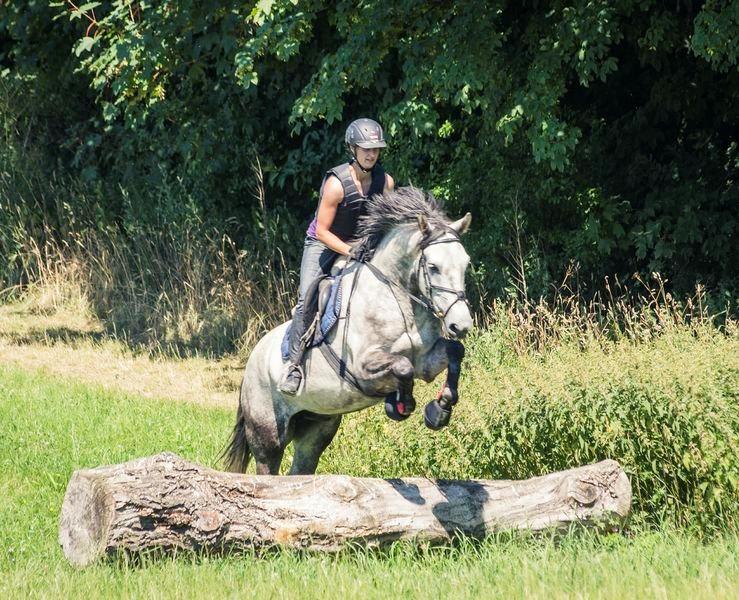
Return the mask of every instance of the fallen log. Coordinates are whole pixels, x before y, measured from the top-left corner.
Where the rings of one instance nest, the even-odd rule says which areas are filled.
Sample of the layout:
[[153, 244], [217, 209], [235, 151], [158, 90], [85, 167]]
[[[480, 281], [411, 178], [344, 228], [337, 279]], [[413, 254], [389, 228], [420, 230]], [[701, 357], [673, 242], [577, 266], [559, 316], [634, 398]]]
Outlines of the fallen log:
[[334, 551], [347, 542], [359, 542], [372, 547], [401, 538], [444, 542], [461, 533], [479, 538], [502, 530], [560, 528], [576, 523], [616, 527], [629, 515], [632, 486], [619, 464], [612, 460], [521, 481], [398, 479], [361, 478], [338, 475], [298, 476], [253, 476], [222, 472], [196, 465], [168, 452], [122, 464], [74, 472], [67, 489], [61, 512], [59, 540], [67, 559], [75, 565], [84, 566], [105, 555], [154, 549], [221, 550], [279, 545], [287, 547]]

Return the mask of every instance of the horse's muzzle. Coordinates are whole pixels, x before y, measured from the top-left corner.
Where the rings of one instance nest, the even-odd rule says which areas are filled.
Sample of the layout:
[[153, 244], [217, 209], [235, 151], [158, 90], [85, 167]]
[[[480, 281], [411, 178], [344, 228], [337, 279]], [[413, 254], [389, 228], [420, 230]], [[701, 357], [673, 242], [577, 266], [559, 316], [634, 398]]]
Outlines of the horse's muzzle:
[[469, 327], [465, 325], [460, 325], [456, 323], [451, 323], [447, 328], [448, 333], [450, 339], [455, 340], [462, 340], [466, 336], [469, 331]]

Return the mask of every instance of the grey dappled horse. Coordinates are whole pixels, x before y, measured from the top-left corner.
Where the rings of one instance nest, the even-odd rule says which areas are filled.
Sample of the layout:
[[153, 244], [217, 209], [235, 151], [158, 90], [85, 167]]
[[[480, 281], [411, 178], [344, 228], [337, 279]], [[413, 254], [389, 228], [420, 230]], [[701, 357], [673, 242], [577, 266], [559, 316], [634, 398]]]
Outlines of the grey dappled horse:
[[[284, 366], [280, 345], [289, 323], [282, 324], [265, 335], [252, 351], [245, 368], [235, 426], [226, 454], [227, 469], [244, 472], [251, 453], [255, 457], [257, 474], [277, 474], [286, 446], [292, 441], [295, 449], [290, 474], [314, 474], [320, 457], [337, 432], [343, 414], [366, 408], [395, 393], [403, 418], [414, 409], [413, 378], [431, 381], [449, 366], [448, 378], [440, 397], [447, 423], [452, 405], [456, 402], [456, 389], [463, 349], [459, 340], [472, 328], [472, 318], [464, 293], [464, 280], [469, 258], [458, 237], [469, 228], [471, 214], [451, 223], [433, 198], [414, 188], [402, 188], [371, 199], [367, 215], [360, 220], [359, 234], [377, 246], [369, 263], [349, 262], [343, 277], [341, 318], [327, 339], [333, 354], [353, 377], [341, 377], [326, 353], [314, 347], [306, 356], [304, 386], [295, 397], [285, 396], [277, 390]], [[445, 425], [438, 406], [428, 406], [426, 423], [433, 429]], [[437, 411], [431, 417], [438, 427], [429, 424], [429, 407]]]

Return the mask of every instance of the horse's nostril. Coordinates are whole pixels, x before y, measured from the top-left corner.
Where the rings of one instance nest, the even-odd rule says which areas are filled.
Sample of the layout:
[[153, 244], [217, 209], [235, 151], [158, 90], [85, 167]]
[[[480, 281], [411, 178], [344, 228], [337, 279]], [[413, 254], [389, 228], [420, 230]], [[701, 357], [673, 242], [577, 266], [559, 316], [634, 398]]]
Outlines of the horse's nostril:
[[462, 339], [466, 335], [468, 331], [468, 327], [460, 327], [457, 323], [453, 323], [449, 325], [449, 331], [458, 339]]

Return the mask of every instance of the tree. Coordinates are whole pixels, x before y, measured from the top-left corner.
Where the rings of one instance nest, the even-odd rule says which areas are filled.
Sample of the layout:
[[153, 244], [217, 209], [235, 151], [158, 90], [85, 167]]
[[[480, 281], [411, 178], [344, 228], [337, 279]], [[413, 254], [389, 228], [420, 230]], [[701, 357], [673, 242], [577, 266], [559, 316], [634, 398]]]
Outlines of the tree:
[[[151, 3], [111, 0], [71, 8], [69, 1], [54, 4], [62, 21], [70, 16], [77, 31], [77, 70], [94, 92], [96, 112], [73, 126], [86, 134], [71, 163], [88, 174], [129, 186], [144, 178], [147, 190], [177, 179], [200, 219], [246, 218], [253, 206], [244, 183], [254, 152], [259, 154], [267, 176], [268, 197], [281, 199], [293, 215], [306, 216], [314, 205], [322, 171], [342, 159], [341, 139], [346, 122], [360, 115], [376, 116], [385, 126], [392, 142], [385, 164], [401, 180], [428, 188], [447, 202], [451, 211], [473, 210], [479, 275], [491, 290], [504, 287], [513, 235], [518, 237], [533, 294], [543, 293], [573, 260], [579, 263], [583, 277], [597, 283], [605, 274], [660, 270], [680, 289], [691, 289], [696, 280], [728, 286], [736, 285], [736, 208], [739, 8], [739, 1], [677, 2], [623, 0], [550, 2], [460, 1], [420, 2], [263, 0], [257, 3], [216, 0]], [[116, 209], [134, 222], [177, 219], [177, 210], [144, 199]], [[4, 8], [3, 27], [14, 32], [25, 18], [48, 27], [46, 11]], [[11, 44], [15, 70], [31, 47], [18, 35]]]

